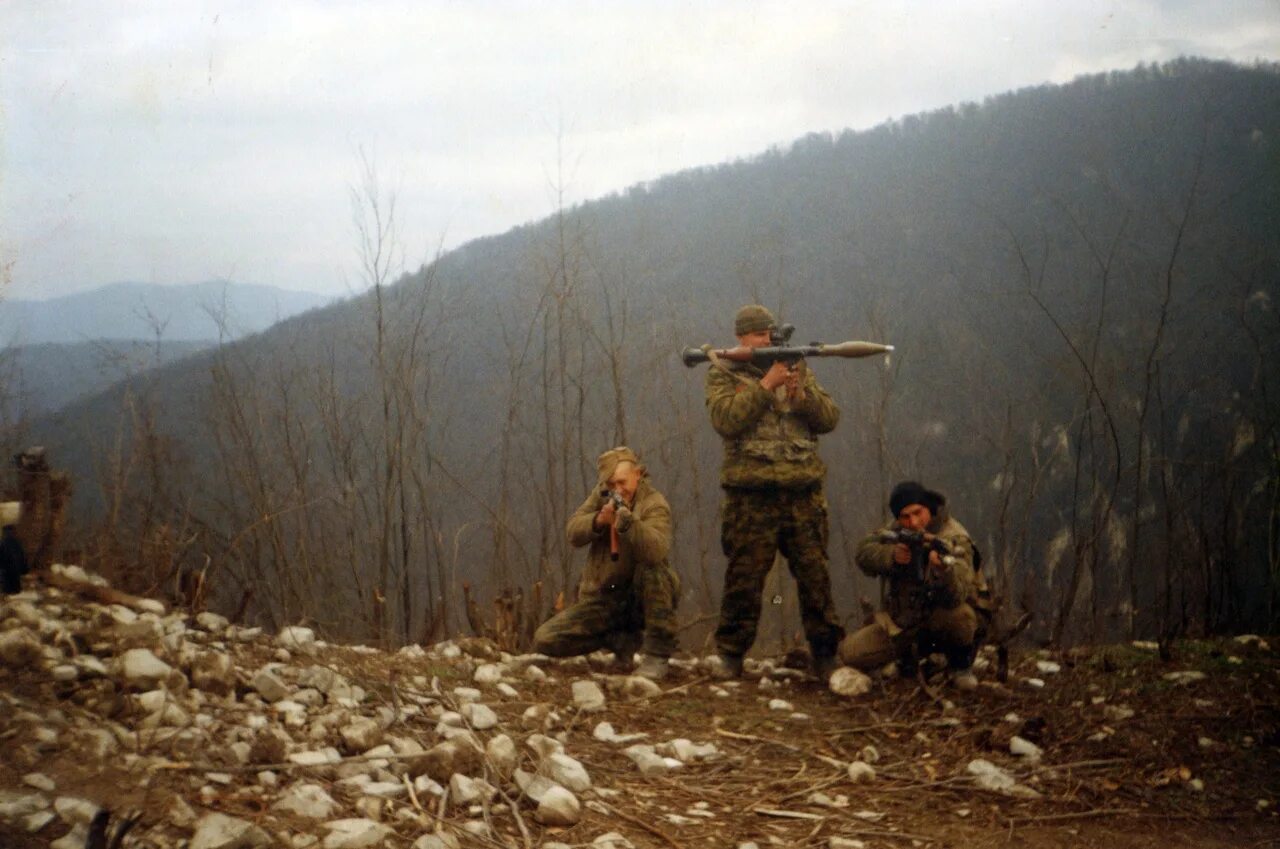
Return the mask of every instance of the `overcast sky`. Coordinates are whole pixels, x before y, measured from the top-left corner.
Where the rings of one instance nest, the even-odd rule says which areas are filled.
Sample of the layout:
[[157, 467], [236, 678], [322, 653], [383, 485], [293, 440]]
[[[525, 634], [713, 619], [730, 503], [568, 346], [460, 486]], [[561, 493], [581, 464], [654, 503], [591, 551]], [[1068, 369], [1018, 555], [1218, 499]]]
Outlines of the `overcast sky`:
[[357, 287], [348, 188], [357, 178], [362, 147], [375, 159], [384, 182], [398, 191], [407, 266], [415, 267], [441, 244], [451, 247], [547, 215], [557, 206], [557, 182], [571, 204], [685, 168], [748, 156], [813, 131], [867, 128], [887, 119], [1031, 85], [1189, 55], [1249, 62], [1280, 59], [1280, 0], [1074, 0], [791, 2], [421, 2], [417, 0], [186, 2], [11, 0], [0, 6], [0, 260], [7, 272], [9, 298], [48, 297], [123, 279], [180, 284], [218, 277], [338, 294]]

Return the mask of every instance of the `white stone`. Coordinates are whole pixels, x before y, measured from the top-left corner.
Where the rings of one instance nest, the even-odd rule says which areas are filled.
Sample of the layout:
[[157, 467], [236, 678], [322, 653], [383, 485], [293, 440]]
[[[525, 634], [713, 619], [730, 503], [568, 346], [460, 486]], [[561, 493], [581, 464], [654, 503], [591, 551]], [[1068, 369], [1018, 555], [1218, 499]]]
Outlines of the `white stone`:
[[1245, 646], [1253, 645], [1260, 651], [1266, 652], [1271, 650], [1268, 643], [1258, 635], [1250, 634], [1245, 634], [1235, 637], [1235, 642]]
[[51, 812], [47, 811], [40, 811], [28, 815], [21, 820], [23, 828], [29, 833], [34, 834], [40, 831], [57, 817]]
[[773, 699], [768, 702], [769, 710], [792, 712], [794, 709], [793, 705], [788, 701], [781, 699]]
[[847, 774], [850, 780], [856, 784], [874, 781], [876, 774], [875, 769], [867, 763], [860, 761], [854, 761], [849, 764], [847, 768]]
[[332, 815], [337, 804], [324, 788], [315, 784], [298, 783], [288, 788], [272, 806], [273, 809], [289, 812], [310, 819], [326, 819]]
[[23, 784], [48, 793], [53, 793], [56, 788], [55, 782], [44, 773], [26, 773], [22, 779]]
[[571, 683], [574, 705], [583, 711], [594, 712], [602, 710], [606, 703], [605, 695], [596, 682], [588, 679], [579, 679]]
[[633, 700], [638, 700], [658, 696], [663, 693], [662, 688], [654, 681], [642, 676], [628, 676], [621, 686], [621, 692], [624, 697]]
[[635, 744], [624, 750], [624, 754], [633, 761], [639, 771], [645, 775], [660, 775], [683, 766], [681, 762], [675, 759], [662, 757], [656, 753], [653, 746], [642, 744]]
[[1024, 738], [1015, 735], [1011, 738], [1009, 748], [1011, 753], [1018, 756], [1025, 757], [1029, 760], [1038, 761], [1044, 752], [1040, 747]]
[[516, 766], [518, 761], [518, 750], [513, 740], [507, 734], [498, 734], [489, 740], [485, 749], [486, 757], [492, 767], [498, 775], [504, 778], [509, 777]]
[[512, 686], [504, 682], [499, 682], [496, 687], [497, 692], [503, 696], [510, 699], [514, 699], [519, 697], [519, 692]]
[[289, 687], [276, 673], [268, 669], [263, 669], [256, 673], [250, 682], [250, 687], [258, 693], [268, 702], [275, 702], [285, 699], [289, 694]]
[[599, 836], [593, 840], [591, 845], [600, 849], [634, 849], [634, 844], [620, 833], [614, 832], [609, 832]]
[[234, 691], [237, 683], [236, 669], [232, 657], [222, 652], [211, 650], [196, 655], [190, 667], [192, 685], [202, 690], [219, 695], [225, 695]]
[[351, 818], [327, 822], [322, 825], [330, 831], [322, 841], [323, 849], [362, 849], [366, 847], [381, 845], [394, 832], [390, 827], [367, 818]]
[[545, 794], [552, 788], [559, 786], [545, 776], [533, 774], [517, 768], [513, 774], [513, 779], [523, 794], [532, 800], [535, 804], [540, 803]]
[[87, 799], [72, 797], [58, 797], [54, 802], [54, 808], [60, 819], [69, 824], [79, 824], [87, 826], [97, 814], [100, 807]]
[[80, 655], [74, 659], [74, 663], [82, 674], [87, 677], [104, 677], [108, 675], [108, 669], [101, 659], [93, 655]]
[[347, 751], [354, 753], [361, 753], [373, 748], [381, 743], [383, 738], [383, 729], [377, 721], [369, 717], [357, 716], [339, 730]]
[[864, 673], [852, 667], [842, 666], [834, 671], [830, 677], [828, 683], [829, 689], [835, 694], [846, 697], [855, 697], [868, 693], [872, 687], [872, 679]]
[[1202, 680], [1207, 676], [1203, 672], [1196, 670], [1183, 671], [1166, 673], [1162, 676], [1164, 680], [1177, 684], [1188, 684]]
[[524, 677], [528, 680], [534, 682], [539, 682], [547, 680], [547, 674], [539, 666], [531, 664], [524, 669]]
[[314, 648], [315, 634], [312, 629], [301, 626], [289, 626], [281, 629], [275, 639], [275, 645], [286, 649], [308, 653]]
[[49, 808], [49, 801], [41, 794], [23, 794], [12, 791], [0, 790], [0, 819], [17, 819]]
[[1042, 689], [1045, 685], [1044, 679], [1030, 677], [1028, 678], [1022, 679], [1024, 684], [1035, 689]]
[[1036, 670], [1042, 674], [1058, 674], [1061, 670], [1061, 666], [1056, 662], [1040, 660], [1036, 662]]
[[30, 666], [40, 659], [41, 653], [40, 639], [24, 627], [17, 627], [0, 635], [0, 661], [4, 661], [6, 665], [15, 667]]
[[195, 827], [195, 832], [189, 845], [189, 849], [255, 849], [272, 845], [272, 838], [262, 829], [250, 822], [218, 813], [212, 813], [200, 818]]
[[593, 737], [603, 742], [622, 744], [634, 743], [648, 736], [645, 732], [637, 732], [623, 735], [617, 733], [610, 722], [601, 722], [593, 729]]
[[528, 737], [526, 741], [526, 745], [535, 752], [540, 760], [546, 758], [552, 754], [557, 753], [562, 753], [564, 750], [564, 745], [559, 741], [542, 734], [533, 734]]
[[828, 849], [865, 849], [866, 845], [863, 841], [856, 839], [837, 836], [833, 836], [829, 838], [827, 845]]
[[320, 766], [339, 762], [342, 756], [330, 746], [322, 750], [312, 750], [292, 753], [287, 756], [287, 761], [303, 766]]
[[391, 799], [398, 798], [407, 795], [407, 789], [401, 781], [375, 781], [363, 784], [361, 791], [366, 795], [380, 798]]
[[130, 685], [142, 689], [153, 689], [166, 680], [173, 670], [168, 664], [163, 662], [148, 649], [136, 648], [127, 650], [119, 659], [117, 671]]
[[553, 753], [544, 760], [540, 767], [540, 771], [554, 781], [572, 791], [581, 792], [591, 788], [592, 782], [589, 774], [581, 762], [563, 753]]
[[456, 701], [460, 706], [479, 701], [482, 697], [482, 692], [477, 688], [460, 686], [454, 688], [452, 691]]
[[469, 777], [456, 772], [450, 777], [449, 784], [450, 799], [455, 806], [466, 806], [484, 799], [491, 799], [496, 793], [496, 789], [482, 779]]
[[968, 764], [967, 771], [974, 776], [975, 783], [980, 787], [1007, 795], [1023, 798], [1040, 798], [1041, 794], [1030, 788], [1020, 784], [1010, 775], [999, 767], [984, 759], [975, 759]]
[[79, 668], [73, 664], [60, 664], [50, 668], [50, 676], [54, 681], [62, 683], [68, 683], [77, 680], [80, 674]]
[[490, 686], [495, 685], [500, 682], [503, 676], [503, 667], [496, 664], [483, 664], [477, 668], [473, 676], [473, 681], [483, 686]]
[[209, 632], [215, 634], [219, 634], [226, 630], [229, 624], [229, 620], [225, 617], [215, 613], [207, 611], [204, 611], [196, 615], [195, 620], [200, 627]]
[[534, 815], [535, 819], [542, 824], [550, 826], [571, 826], [577, 823], [581, 817], [581, 804], [576, 796], [565, 787], [552, 787], [543, 796]]
[[1133, 718], [1137, 713], [1127, 705], [1106, 705], [1103, 712], [1105, 717], [1112, 722], [1121, 722]]
[[488, 730], [498, 725], [498, 717], [492, 709], [481, 703], [469, 703], [462, 706], [461, 711], [462, 715], [475, 730]]
[[415, 791], [420, 797], [423, 795], [430, 795], [438, 798], [444, 794], [445, 790], [444, 786], [428, 776], [424, 774], [414, 779], [413, 786]]
[[426, 834], [419, 837], [412, 845], [412, 849], [457, 849], [458, 845], [456, 841], [448, 842], [443, 838], [435, 834]]

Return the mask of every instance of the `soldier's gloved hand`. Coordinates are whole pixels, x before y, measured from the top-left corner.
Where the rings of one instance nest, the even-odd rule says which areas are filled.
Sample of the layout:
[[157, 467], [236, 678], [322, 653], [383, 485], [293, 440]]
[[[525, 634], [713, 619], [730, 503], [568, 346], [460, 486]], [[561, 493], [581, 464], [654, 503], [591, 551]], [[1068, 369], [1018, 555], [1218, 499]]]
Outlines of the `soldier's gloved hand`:
[[617, 508], [614, 526], [618, 532], [626, 532], [632, 524], [633, 518], [633, 513], [628, 507], [624, 506]]

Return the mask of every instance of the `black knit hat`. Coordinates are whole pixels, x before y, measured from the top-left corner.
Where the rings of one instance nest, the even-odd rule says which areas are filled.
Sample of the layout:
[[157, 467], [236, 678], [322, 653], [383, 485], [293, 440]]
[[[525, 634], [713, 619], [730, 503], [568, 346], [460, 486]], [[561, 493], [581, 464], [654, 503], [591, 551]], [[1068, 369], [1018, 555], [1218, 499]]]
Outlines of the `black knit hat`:
[[890, 511], [894, 517], [898, 516], [905, 507], [914, 504], [920, 504], [928, 508], [932, 514], [937, 515], [939, 509], [945, 502], [945, 498], [942, 494], [928, 489], [916, 481], [904, 481], [899, 483], [893, 488], [889, 500]]

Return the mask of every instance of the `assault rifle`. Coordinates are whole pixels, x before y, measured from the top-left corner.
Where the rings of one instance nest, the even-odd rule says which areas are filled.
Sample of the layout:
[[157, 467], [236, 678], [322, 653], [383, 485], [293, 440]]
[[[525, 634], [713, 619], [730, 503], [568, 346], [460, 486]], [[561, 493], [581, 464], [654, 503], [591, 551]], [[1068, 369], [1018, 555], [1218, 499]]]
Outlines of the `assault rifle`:
[[729, 348], [713, 349], [708, 345], [701, 348], [685, 347], [680, 355], [685, 366], [690, 367], [711, 361], [712, 357], [742, 363], [751, 363], [766, 370], [775, 362], [781, 361], [793, 365], [806, 357], [826, 357], [861, 358], [883, 353], [888, 354], [894, 350], [894, 346], [860, 341], [849, 341], [838, 343], [811, 342], [807, 345], [790, 345], [790, 339], [795, 329], [793, 325], [785, 324], [772, 330], [770, 346], [754, 348], [743, 346]]
[[[615, 513], [625, 507], [625, 500], [621, 494], [607, 488], [601, 488], [601, 510], [607, 503], [612, 503]], [[620, 548], [619, 536], [615, 527], [610, 527], [610, 552], [611, 560], [618, 561]]]
[[935, 583], [934, 576], [929, 567], [929, 554], [937, 551], [943, 565], [949, 568], [961, 562], [953, 553], [951, 547], [940, 538], [917, 531], [904, 528], [894, 530], [886, 530], [880, 533], [880, 542], [888, 544], [904, 544], [908, 546], [911, 556], [907, 572], [918, 581], [927, 585]]

